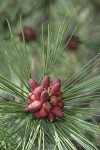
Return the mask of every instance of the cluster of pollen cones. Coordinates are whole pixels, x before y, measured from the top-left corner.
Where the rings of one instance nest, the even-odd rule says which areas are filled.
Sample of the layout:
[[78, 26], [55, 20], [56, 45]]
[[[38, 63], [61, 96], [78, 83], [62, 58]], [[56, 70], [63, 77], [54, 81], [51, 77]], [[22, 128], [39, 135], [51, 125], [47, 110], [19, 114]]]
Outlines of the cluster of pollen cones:
[[50, 84], [50, 80], [49, 76], [45, 76], [42, 80], [41, 85], [37, 85], [39, 84], [35, 81], [36, 80], [30, 79], [29, 84], [32, 90], [32, 92], [28, 94], [28, 106], [29, 107], [25, 108], [25, 112], [33, 113], [32, 114], [34, 119], [37, 119], [44, 118], [52, 122], [53, 121], [55, 121], [57, 117], [63, 117], [63, 113], [62, 110], [64, 106], [64, 104], [61, 100], [63, 96], [61, 91], [60, 90], [61, 86], [61, 82], [60, 79], [56, 79], [52, 84]]

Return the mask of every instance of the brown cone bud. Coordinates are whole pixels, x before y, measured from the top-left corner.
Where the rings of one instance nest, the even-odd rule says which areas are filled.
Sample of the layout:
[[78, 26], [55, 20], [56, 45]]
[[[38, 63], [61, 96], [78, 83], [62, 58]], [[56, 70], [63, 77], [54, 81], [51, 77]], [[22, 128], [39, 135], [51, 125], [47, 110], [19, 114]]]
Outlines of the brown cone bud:
[[62, 102], [60, 102], [56, 105], [60, 108], [63, 109], [64, 105], [64, 103]]
[[48, 111], [46, 109], [42, 108], [39, 113], [41, 118], [46, 118], [48, 114]]
[[53, 113], [49, 113], [47, 119], [52, 122], [56, 120], [56, 117]]
[[57, 106], [53, 108], [52, 111], [53, 114], [58, 117], [62, 117], [63, 116], [62, 109]]
[[35, 88], [38, 87], [38, 84], [35, 80], [31, 79], [29, 80], [29, 84], [32, 89], [33, 92]]
[[42, 81], [41, 84], [42, 88], [48, 89], [48, 88], [50, 85], [50, 80], [49, 76], [45, 76]]
[[35, 89], [33, 92], [34, 97], [38, 100], [40, 100], [40, 97], [42, 92], [42, 88], [39, 86], [36, 88]]
[[59, 101], [59, 99], [55, 96], [51, 96], [50, 101], [51, 104], [53, 105], [57, 105], [57, 104]]
[[51, 88], [51, 96], [57, 96], [57, 94], [58, 94], [60, 90], [61, 84], [58, 83], [54, 84]]
[[50, 102], [46, 101], [48, 102], [46, 102], [43, 104], [43, 108], [47, 110], [48, 111], [52, 109], [52, 104], [51, 106]]
[[36, 100], [37, 101], [32, 102], [28, 107], [28, 111], [30, 112], [34, 112], [39, 110], [43, 107], [42, 106], [41, 102], [40, 102]]
[[40, 119], [41, 118], [39, 112], [39, 111], [33, 113], [33, 118], [36, 119]]
[[49, 100], [49, 93], [48, 95], [47, 91], [43, 91], [41, 94], [41, 102], [43, 103]]

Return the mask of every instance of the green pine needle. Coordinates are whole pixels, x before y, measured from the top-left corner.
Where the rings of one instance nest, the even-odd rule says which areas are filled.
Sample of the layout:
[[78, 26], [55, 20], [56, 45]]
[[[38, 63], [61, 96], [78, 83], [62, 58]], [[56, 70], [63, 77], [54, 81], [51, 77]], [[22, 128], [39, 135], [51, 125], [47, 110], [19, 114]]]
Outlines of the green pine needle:
[[[47, 119], [34, 120], [31, 115], [24, 112], [24, 110], [27, 105], [27, 94], [31, 90], [28, 84], [29, 80], [32, 76], [32, 72], [33, 72], [28, 54], [27, 48], [25, 43], [24, 34], [23, 35], [23, 44], [15, 41], [12, 32], [11, 28], [7, 20], [10, 30], [12, 43], [6, 45], [6, 43], [0, 46], [0, 53], [5, 59], [11, 68], [14, 74], [20, 82], [21, 87], [13, 82], [4, 77], [0, 75], [0, 88], [1, 90], [14, 96], [19, 101], [7, 100], [3, 100], [4, 96], [1, 96], [0, 107], [0, 121], [4, 126], [0, 125], [0, 142], [2, 149], [19, 150], [44, 150], [48, 149], [61, 150], [77, 150], [73, 142], [74, 140], [87, 150], [98, 150], [89, 140], [85, 135], [85, 132], [91, 133], [94, 136], [100, 134], [99, 126], [92, 124], [88, 123], [82, 120], [78, 115], [85, 113], [88, 114], [93, 114], [99, 108], [88, 108], [80, 107], [80, 105], [89, 104], [90, 100], [94, 102], [99, 100], [100, 94], [100, 90], [99, 92], [100, 86], [100, 54], [97, 56], [86, 65], [76, 74], [68, 80], [66, 82], [61, 79], [63, 84], [61, 88], [64, 96], [62, 100], [65, 104], [64, 110], [64, 118], [58, 119], [53, 123], [46, 120]], [[48, 35], [46, 49], [45, 48], [45, 42], [43, 32], [43, 24], [42, 27], [42, 34], [43, 56], [43, 64], [40, 64], [43, 69], [43, 71], [39, 73], [42, 78], [45, 75], [51, 75], [56, 68], [56, 64], [59, 60], [66, 46], [63, 48], [60, 47], [65, 31], [67, 30], [69, 25], [72, 18], [68, 21], [67, 29], [65, 23], [66, 17], [65, 19], [61, 26], [60, 26], [56, 40], [55, 45], [53, 45], [52, 38], [53, 35], [51, 29], [51, 24], [48, 25]], [[13, 60], [17, 57], [17, 61], [16, 65], [13, 64]], [[70, 39], [74, 33], [76, 29], [75, 27]], [[21, 22], [21, 30], [24, 28]], [[11, 144], [12, 140], [17, 141]], [[4, 127], [7, 130], [3, 130]], [[12, 52], [12, 47], [14, 47]], [[1, 136], [4, 135], [4, 137]]]

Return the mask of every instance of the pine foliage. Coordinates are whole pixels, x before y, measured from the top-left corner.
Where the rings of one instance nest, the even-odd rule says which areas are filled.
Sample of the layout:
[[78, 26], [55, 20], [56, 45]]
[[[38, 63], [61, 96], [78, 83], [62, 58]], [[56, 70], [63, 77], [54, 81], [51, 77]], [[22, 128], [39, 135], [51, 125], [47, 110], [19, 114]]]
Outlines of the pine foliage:
[[[3, 76], [0, 75], [0, 89], [6, 93], [13, 95], [18, 101], [13, 99], [5, 100], [3, 95], [0, 102], [0, 122], [2, 123], [0, 126], [0, 140], [2, 149], [19, 150], [44, 150], [48, 149], [61, 150], [77, 150], [77, 148], [72, 141], [75, 141], [87, 150], [97, 150], [96, 146], [90, 142], [88, 138], [85, 136], [85, 132], [91, 133], [94, 136], [100, 134], [99, 127], [95, 124], [88, 123], [81, 119], [80, 115], [84, 113], [84, 114], [88, 115], [89, 114], [93, 114], [98, 108], [93, 108], [89, 107], [90, 100], [91, 101], [95, 102], [99, 100], [100, 94], [100, 54], [99, 54], [83, 67], [79, 72], [72, 76], [69, 80], [65, 80], [61, 79], [62, 83], [62, 87], [61, 88], [64, 96], [62, 101], [65, 103], [64, 112], [64, 117], [52, 123], [46, 120], [36, 120], [32, 118], [31, 114], [25, 114], [24, 109], [27, 105], [27, 94], [31, 91], [28, 83], [30, 78], [34, 78], [33, 73], [34, 71], [31, 65], [31, 62], [28, 53], [26, 45], [24, 40], [23, 44], [19, 42], [15, 42], [9, 23], [8, 23], [11, 35], [12, 44], [9, 44], [9, 48], [6, 44], [0, 46], [0, 54], [5, 60], [20, 84], [16, 84], [15, 81], [12, 81]], [[46, 48], [44, 45], [43, 26], [42, 27], [42, 45], [43, 45], [41, 53], [42, 57], [40, 65], [42, 69], [42, 72], [39, 72], [40, 78], [40, 82], [44, 75], [52, 76], [53, 72], [56, 68], [56, 64], [57, 64], [65, 48], [59, 48], [60, 43], [61, 45], [62, 38], [66, 30], [65, 24], [63, 22], [59, 29], [57, 38], [54, 46], [52, 47], [51, 39], [53, 35], [51, 31], [51, 25], [48, 25], [48, 35]], [[17, 57], [17, 61], [16, 65], [13, 65], [13, 61], [15, 57], [15, 53]], [[89, 106], [84, 107], [85, 103]], [[75, 29], [71, 36], [74, 34]], [[12, 49], [11, 47], [15, 47]], [[21, 28], [22, 30], [22, 23]]]

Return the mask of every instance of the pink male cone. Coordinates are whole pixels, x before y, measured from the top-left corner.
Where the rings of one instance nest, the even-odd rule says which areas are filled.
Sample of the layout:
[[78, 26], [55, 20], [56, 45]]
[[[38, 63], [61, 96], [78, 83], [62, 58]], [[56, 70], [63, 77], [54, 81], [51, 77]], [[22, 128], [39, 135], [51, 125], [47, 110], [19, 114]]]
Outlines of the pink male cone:
[[53, 105], [57, 105], [57, 104], [59, 101], [59, 99], [55, 96], [51, 96], [50, 101], [51, 104]]
[[39, 111], [33, 113], [33, 118], [36, 119], [40, 119], [41, 118], [39, 112]]
[[51, 106], [50, 102], [46, 101], [48, 102], [46, 102], [43, 104], [43, 108], [47, 110], [48, 111], [52, 109], [52, 104]]
[[63, 109], [64, 105], [64, 103], [62, 102], [60, 102], [56, 105], [60, 108]]
[[30, 112], [34, 112], [39, 110], [43, 107], [42, 106], [41, 102], [37, 101], [35, 101], [29, 105], [28, 108], [29, 113]]
[[29, 99], [28, 98], [27, 104], [30, 105], [33, 101]]
[[34, 89], [33, 94], [36, 99], [36, 100], [40, 100], [41, 95], [42, 91], [42, 89], [39, 85], [36, 89], [35, 87], [35, 91]]
[[35, 88], [38, 87], [38, 84], [35, 80], [31, 79], [29, 80], [29, 84], [32, 89], [33, 92]]
[[49, 100], [49, 93], [48, 95], [47, 91], [43, 91], [41, 94], [41, 103], [43, 103]]
[[35, 96], [33, 95], [32, 94], [31, 99], [32, 102], [36, 100]]
[[48, 89], [48, 88], [50, 85], [50, 80], [49, 76], [45, 76], [42, 81], [41, 84], [42, 88]]
[[62, 109], [56, 106], [56, 107], [53, 108], [52, 111], [53, 114], [58, 117], [62, 117], [63, 116]]
[[55, 80], [54, 80], [52, 84], [53, 85], [57, 83], [61, 84], [61, 80], [59, 78]]
[[61, 85], [60, 83], [58, 83], [54, 84], [51, 88], [51, 96], [57, 96], [58, 92], [59, 93]]
[[39, 113], [41, 118], [46, 118], [48, 114], [48, 111], [43, 108], [42, 108]]

